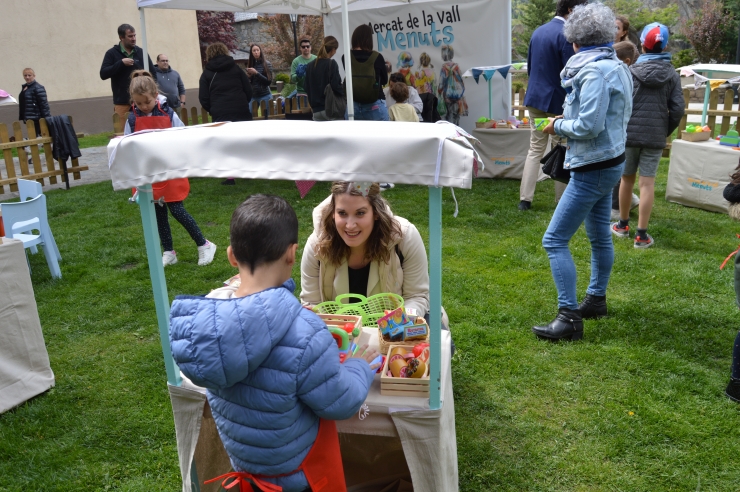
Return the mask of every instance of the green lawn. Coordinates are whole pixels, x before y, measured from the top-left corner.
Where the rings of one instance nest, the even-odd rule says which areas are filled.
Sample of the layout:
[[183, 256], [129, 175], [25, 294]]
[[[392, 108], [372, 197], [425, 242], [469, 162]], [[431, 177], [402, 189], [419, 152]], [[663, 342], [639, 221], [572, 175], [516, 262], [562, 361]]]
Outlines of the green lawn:
[[[664, 201], [667, 160], [662, 160], [650, 232], [657, 242], [653, 249], [634, 250], [631, 241], [615, 240], [616, 260], [608, 295], [611, 317], [586, 323], [583, 342], [554, 344], [537, 340], [530, 331], [532, 324], [550, 321], [556, 310], [556, 293], [541, 239], [554, 208], [552, 182], [540, 183], [531, 212], [517, 212], [519, 181], [476, 180], [472, 190], [457, 190], [461, 214], [455, 219], [449, 190], [444, 190], [443, 297], [457, 347], [453, 369], [460, 485], [462, 491], [601, 491], [738, 490], [740, 482], [740, 407], [724, 398], [733, 341], [739, 325], [730, 270], [718, 271], [719, 264], [737, 245], [737, 226], [727, 216], [670, 204]], [[53, 390], [0, 417], [0, 491], [179, 490], [174, 429], [154, 311], [138, 208], [128, 204], [129, 191], [113, 192], [109, 182], [48, 192], [49, 219], [63, 257], [61, 281], [52, 281], [42, 254], [31, 256], [32, 276], [42, 326], [57, 384]], [[235, 273], [225, 259], [230, 215], [237, 203], [253, 192], [282, 194], [297, 208], [302, 242], [309, 234], [311, 208], [327, 195], [328, 184], [320, 184], [302, 201], [293, 183], [237, 180], [237, 186], [224, 187], [215, 179], [194, 179], [187, 207], [219, 250], [214, 264], [198, 268], [196, 248], [183, 229], [172, 220], [179, 263], [165, 270], [170, 294], [204, 294]], [[419, 187], [399, 186], [385, 193], [396, 213], [413, 221], [427, 238], [427, 191]], [[590, 248], [582, 228], [572, 242], [582, 296], [588, 281]]]

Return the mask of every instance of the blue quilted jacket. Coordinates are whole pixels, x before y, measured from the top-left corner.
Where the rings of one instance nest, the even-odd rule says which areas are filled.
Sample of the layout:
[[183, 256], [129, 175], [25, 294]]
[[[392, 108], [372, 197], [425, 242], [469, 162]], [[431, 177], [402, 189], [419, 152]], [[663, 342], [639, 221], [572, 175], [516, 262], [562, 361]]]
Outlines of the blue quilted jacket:
[[[363, 359], [350, 359], [340, 365], [337, 345], [320, 318], [301, 306], [293, 294], [295, 284], [290, 280], [281, 287], [273, 288], [246, 297], [226, 299], [186, 296], [177, 296], [171, 308], [170, 344], [174, 358], [182, 372], [196, 384], [207, 388], [207, 396], [221, 438], [235, 470], [270, 476], [288, 474], [296, 469], [311, 449], [318, 432], [319, 417], [334, 420], [347, 419], [359, 410], [368, 393], [374, 374]], [[302, 471], [269, 480], [283, 487], [286, 492], [305, 490], [308, 484]]]

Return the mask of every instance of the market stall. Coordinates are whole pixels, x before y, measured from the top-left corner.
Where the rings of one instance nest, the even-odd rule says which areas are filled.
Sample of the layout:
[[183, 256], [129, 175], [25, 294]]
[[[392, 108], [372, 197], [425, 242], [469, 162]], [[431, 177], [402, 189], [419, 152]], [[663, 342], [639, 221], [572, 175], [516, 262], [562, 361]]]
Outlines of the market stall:
[[[180, 177], [247, 178], [255, 179], [383, 181], [429, 186], [430, 348], [429, 398], [416, 398], [413, 405], [403, 400], [378, 400], [375, 413], [390, 414], [381, 432], [392, 433], [391, 422], [402, 443], [412, 477], [421, 483], [419, 490], [457, 490], [456, 451], [454, 432], [454, 407], [449, 369], [449, 338], [441, 336], [441, 186], [470, 189], [477, 155], [468, 140], [461, 136], [456, 126], [443, 122], [431, 126], [409, 123], [280, 121], [276, 120], [205, 125], [144, 132], [113, 140], [108, 147], [113, 188], [119, 190], [137, 187], [161, 341], [176, 420], [185, 412], [181, 405], [197, 403], [197, 390], [181, 392], [182, 379], [171, 355], [168, 338], [169, 324], [169, 303], [152, 201], [151, 184]], [[203, 413], [196, 410], [178, 429], [177, 435], [184, 490], [189, 490], [192, 456], [183, 450], [183, 441], [193, 438], [193, 430], [200, 425]], [[432, 460], [441, 444], [445, 445], [443, 465]], [[439, 481], [432, 489], [425, 486], [430, 477]], [[428, 471], [430, 466], [437, 467], [437, 476]], [[426, 464], [414, 471], [414, 462]], [[440, 471], [453, 478], [440, 479]]]
[[730, 176], [738, 165], [740, 158], [740, 152], [732, 147], [720, 145], [715, 139], [701, 142], [690, 142], [676, 138], [672, 145], [666, 190], [666, 200], [672, 202], [716, 212], [727, 213], [729, 204], [723, 197], [723, 190], [729, 182]]
[[15, 407], [53, 387], [55, 383], [42, 331], [23, 244], [20, 240], [0, 237], [0, 414]]

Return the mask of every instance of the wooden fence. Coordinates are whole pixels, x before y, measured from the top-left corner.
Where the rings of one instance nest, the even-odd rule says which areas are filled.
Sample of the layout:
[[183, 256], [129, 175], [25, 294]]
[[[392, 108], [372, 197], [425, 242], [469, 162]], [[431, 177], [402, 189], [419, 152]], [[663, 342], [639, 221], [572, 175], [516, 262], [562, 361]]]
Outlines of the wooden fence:
[[[80, 166], [77, 158], [71, 159], [71, 166], [66, 166], [66, 162], [59, 161], [59, 168], [56, 167], [51, 148], [52, 139], [45, 119], [41, 118], [40, 123], [41, 136], [37, 136], [34, 121], [28, 120], [26, 124], [28, 140], [24, 140], [21, 121], [17, 121], [12, 124], [13, 135], [11, 136], [6, 124], [0, 124], [0, 147], [5, 165], [5, 179], [0, 168], [0, 193], [5, 193], [4, 186], [9, 185], [10, 191], [15, 192], [17, 189], [17, 178], [35, 180], [44, 185], [47, 178], [50, 184], [56, 184], [58, 175], [65, 183], [65, 173], [72, 173], [75, 180], [81, 179], [80, 172], [89, 170], [88, 166]], [[20, 173], [17, 172], [12, 153], [12, 149], [16, 149]], [[24, 147], [30, 147], [31, 162], [29, 163], [28, 153]], [[38, 146], [42, 144], [44, 157], [43, 161]], [[47, 171], [42, 170], [45, 162]]]
[[[734, 93], [732, 89], [727, 89], [724, 94], [724, 98], [721, 109], [718, 109], [719, 101], [719, 97], [717, 89], [711, 92], [707, 114], [707, 119], [706, 123], [712, 130], [712, 138], [717, 136], [726, 134], [732, 128], [740, 133], [740, 108], [733, 110], [733, 103]], [[689, 115], [702, 115], [702, 109], [689, 109], [690, 93], [689, 89], [684, 89], [683, 94], [685, 106], [685, 111], [678, 128], [677, 138], [680, 138], [687, 125], [687, 119]], [[518, 113], [517, 118], [521, 120], [526, 114], [526, 108], [523, 104], [526, 92], [523, 88], [518, 91], [512, 90], [511, 105], [514, 114]], [[668, 157], [671, 146], [670, 136], [666, 141], [666, 146], [663, 153], [664, 157]], [[519, 104], [516, 103], [516, 96], [518, 95]], [[734, 124], [730, 121], [735, 118]]]
[[[282, 99], [273, 99], [268, 105], [268, 101], [252, 102], [251, 111], [254, 119], [285, 119], [285, 113], [294, 114], [304, 112], [298, 106], [302, 108], [310, 108], [306, 95], [285, 100], [285, 107], [283, 108]], [[177, 114], [185, 125], [188, 126], [211, 122], [210, 114], [203, 108], [192, 107], [188, 108], [181, 107]], [[118, 114], [113, 113], [113, 126], [115, 135], [122, 135], [125, 127], [126, 118], [121, 119]]]

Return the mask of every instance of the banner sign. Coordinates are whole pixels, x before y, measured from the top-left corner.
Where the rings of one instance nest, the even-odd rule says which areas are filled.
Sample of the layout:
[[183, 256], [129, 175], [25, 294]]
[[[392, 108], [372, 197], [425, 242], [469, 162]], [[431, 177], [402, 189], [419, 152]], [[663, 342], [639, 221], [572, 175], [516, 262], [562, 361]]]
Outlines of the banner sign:
[[[419, 93], [432, 92], [439, 100], [438, 109], [443, 118], [471, 131], [475, 126], [475, 121], [482, 116], [488, 116], [488, 84], [476, 84], [472, 78], [462, 78], [463, 73], [472, 67], [506, 65], [511, 63], [510, 0], [464, 0], [452, 2], [424, 2], [371, 10], [353, 11], [349, 13], [349, 36], [359, 24], [369, 24], [374, 34], [374, 47], [391, 66], [391, 71], [403, 74], [408, 85], [415, 87]], [[504, 119], [510, 114], [510, 79], [497, 76], [492, 83], [493, 118]], [[335, 58], [344, 77], [341, 61], [343, 46], [341, 27], [341, 14], [337, 12], [329, 15], [325, 20], [325, 34], [338, 38], [340, 48]]]

